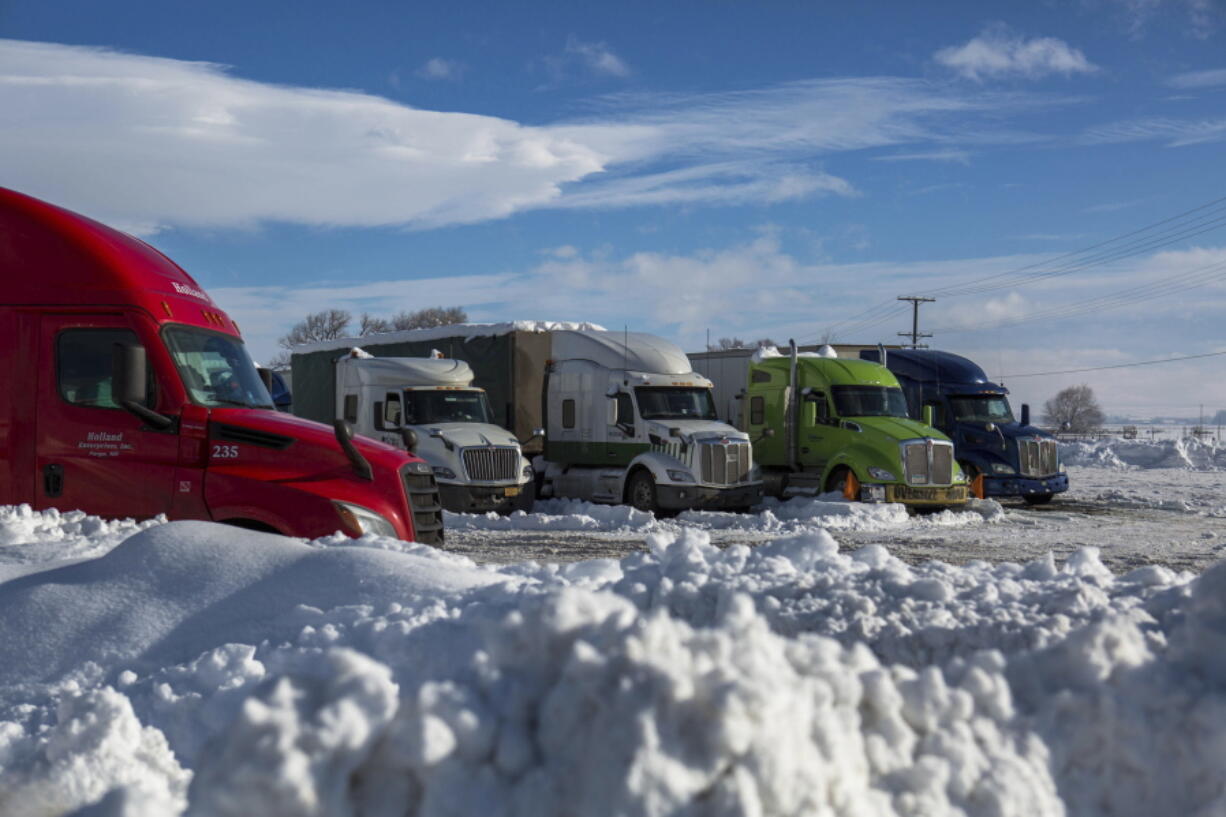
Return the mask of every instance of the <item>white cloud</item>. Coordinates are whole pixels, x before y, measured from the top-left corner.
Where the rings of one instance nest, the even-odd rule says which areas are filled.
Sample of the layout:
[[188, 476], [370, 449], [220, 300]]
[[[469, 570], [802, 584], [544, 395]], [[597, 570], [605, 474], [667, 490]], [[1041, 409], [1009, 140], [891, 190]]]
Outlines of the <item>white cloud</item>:
[[1172, 87], [1184, 89], [1195, 89], [1226, 86], [1226, 69], [1213, 69], [1179, 74], [1168, 79], [1166, 84]]
[[1192, 36], [1201, 39], [1207, 39], [1214, 31], [1223, 18], [1222, 6], [1214, 0], [1113, 0], [1122, 11], [1129, 31], [1135, 37], [1140, 38], [1152, 20], [1163, 12], [1169, 10], [1186, 12], [1188, 22], [1190, 26], [1187, 32]]
[[462, 62], [435, 57], [428, 60], [414, 72], [417, 77], [430, 80], [457, 80], [461, 78], [465, 67]]
[[566, 54], [577, 58], [586, 69], [595, 74], [620, 78], [629, 76], [631, 71], [624, 61], [620, 58], [604, 43], [593, 43], [583, 42], [571, 35], [568, 39], [565, 50]]
[[770, 203], [826, 195], [856, 195], [854, 181], [825, 171], [823, 157], [872, 148], [898, 148], [901, 155], [958, 158], [946, 144], [1016, 143], [1024, 138], [997, 125], [1007, 114], [1069, 102], [1065, 99], [959, 90], [898, 78], [857, 78], [805, 81], [732, 94], [605, 96], [584, 119], [533, 127], [491, 116], [421, 110], [371, 94], [272, 85], [235, 78], [218, 65], [124, 54], [102, 49], [0, 39], [0, 177], [8, 185], [145, 235], [166, 227], [246, 228], [277, 221], [326, 226], [431, 226], [479, 222], [533, 209], [689, 204]]
[[896, 153], [871, 157], [877, 161], [925, 161], [948, 162], [969, 165], [970, 161], [970, 153], [963, 150], [947, 149], [949, 150], [939, 150], [919, 152]]
[[1193, 120], [1166, 118], [1151, 118], [1104, 124], [1087, 130], [1079, 138], [1080, 142], [1088, 145], [1153, 141], [1165, 142], [1168, 147], [1179, 147], [1216, 142], [1226, 141], [1226, 118]]
[[977, 37], [960, 46], [952, 46], [940, 50], [933, 56], [936, 61], [963, 76], [978, 81], [987, 78], [1012, 77], [1017, 76], [1034, 79], [1054, 74], [1066, 75], [1092, 73], [1100, 69], [1089, 61], [1081, 51], [1056, 38], [1045, 37], [1026, 40], [1012, 32], [1005, 26], [998, 25], [987, 28]]

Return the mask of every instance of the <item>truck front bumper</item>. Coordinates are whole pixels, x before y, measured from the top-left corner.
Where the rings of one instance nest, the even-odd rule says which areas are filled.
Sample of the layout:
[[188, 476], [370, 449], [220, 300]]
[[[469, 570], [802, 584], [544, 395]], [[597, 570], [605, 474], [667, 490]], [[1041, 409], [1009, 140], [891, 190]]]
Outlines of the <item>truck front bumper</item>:
[[500, 513], [508, 513], [518, 510], [531, 511], [534, 497], [533, 484], [530, 482], [523, 485], [499, 486], [482, 486], [447, 484], [439, 483], [438, 488], [443, 509], [457, 513], [486, 513], [492, 511]]
[[969, 488], [966, 484], [947, 486], [912, 486], [897, 484], [876, 485], [861, 484], [861, 501], [873, 501], [874, 497], [864, 495], [871, 489], [878, 489], [870, 493], [875, 494], [884, 489], [884, 500], [876, 499], [876, 501], [895, 502], [911, 507], [959, 507], [967, 504], [970, 498]]
[[1039, 478], [988, 476], [984, 476], [984, 492], [986, 496], [1019, 496], [1053, 494], [1067, 491], [1069, 486], [1067, 474], [1060, 473], [1047, 477]]
[[724, 488], [719, 488], [696, 485], [656, 485], [657, 503], [663, 510], [677, 511], [690, 509], [701, 510], [743, 510], [761, 502], [764, 496], [764, 488], [761, 482], [746, 485]]

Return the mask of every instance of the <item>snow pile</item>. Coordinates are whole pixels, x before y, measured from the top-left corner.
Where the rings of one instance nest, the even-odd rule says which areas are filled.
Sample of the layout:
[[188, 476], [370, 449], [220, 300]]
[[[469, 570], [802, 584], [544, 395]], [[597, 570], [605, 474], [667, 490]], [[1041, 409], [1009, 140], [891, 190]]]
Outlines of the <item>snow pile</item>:
[[21, 571], [16, 565], [53, 559], [87, 558], [102, 555], [134, 533], [166, 521], [164, 517], [137, 523], [130, 519], [120, 520], [106, 520], [77, 511], [62, 513], [55, 509], [35, 512], [27, 503], [16, 506], [0, 506], [0, 581]]
[[649, 551], [622, 560], [488, 569], [417, 546], [326, 539], [310, 543], [201, 523], [170, 523], [137, 533], [102, 557], [66, 565], [52, 564], [0, 584], [0, 812], [18, 817], [82, 811], [97, 816], [209, 815], [676, 814], [1152, 815], [1162, 813], [1219, 813], [1226, 805], [1220, 762], [1226, 725], [1226, 563], [1197, 578], [1152, 566], [1114, 577], [1087, 548], [1058, 568], [1051, 556], [1030, 564], [906, 565], [875, 545], [844, 555], [827, 533], [782, 537], [763, 547], [714, 548], [703, 530], [666, 530], [648, 535]]
[[659, 518], [629, 506], [609, 506], [573, 499], [538, 499], [531, 514], [519, 510], [504, 517], [493, 512], [483, 515], [445, 513], [445, 524], [449, 530], [583, 531], [619, 533], [633, 532], [676, 531], [686, 528], [789, 534], [822, 530], [886, 531], [903, 528], [963, 526], [1004, 521], [1004, 512], [998, 502], [973, 500], [966, 511], [944, 511], [927, 515], [910, 515], [904, 505], [898, 503], [870, 504], [848, 502], [835, 492], [815, 498], [801, 497], [780, 501], [769, 497], [752, 513], [685, 510], [673, 518]]
[[1060, 442], [1059, 447], [1061, 460], [1065, 465], [1076, 466], [1147, 469], [1154, 468], [1182, 468], [1211, 471], [1226, 470], [1226, 447], [1220, 447], [1214, 441], [1188, 437], [1168, 440], [1125, 440], [1121, 438], [1112, 438], [1088, 442]]

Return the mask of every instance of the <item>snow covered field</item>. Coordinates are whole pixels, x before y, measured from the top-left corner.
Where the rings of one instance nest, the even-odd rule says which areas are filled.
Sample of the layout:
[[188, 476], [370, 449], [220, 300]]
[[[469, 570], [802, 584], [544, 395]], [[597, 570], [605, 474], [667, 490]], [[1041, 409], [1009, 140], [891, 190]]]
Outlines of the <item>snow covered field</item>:
[[1226, 544], [1226, 476], [1213, 456], [1192, 468], [1143, 467], [1128, 457], [1166, 466], [1162, 451], [1125, 455], [1115, 463], [1070, 468], [1074, 490], [1042, 510], [985, 502], [968, 511], [910, 518], [899, 509], [812, 500], [772, 503], [754, 515], [690, 514], [661, 522], [635, 511], [552, 501], [521, 518], [450, 517], [447, 548], [481, 558], [385, 539], [305, 541], [198, 523], [104, 522], [78, 514], [0, 508], [0, 816], [159, 817], [163, 815], [560, 815], [564, 814], [1095, 815], [1226, 814], [1226, 565], [1213, 566]]

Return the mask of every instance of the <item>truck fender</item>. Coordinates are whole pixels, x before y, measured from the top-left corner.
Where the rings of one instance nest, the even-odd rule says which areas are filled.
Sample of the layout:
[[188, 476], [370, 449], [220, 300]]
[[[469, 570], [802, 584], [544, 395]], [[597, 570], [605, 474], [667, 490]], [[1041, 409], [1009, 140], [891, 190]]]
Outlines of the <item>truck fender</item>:
[[667, 474], [668, 468], [690, 470], [689, 468], [674, 457], [659, 452], [647, 451], [635, 457], [625, 468], [619, 482], [618, 495], [624, 497], [629, 478], [638, 470], [645, 469], [650, 472], [657, 485], [662, 484], [677, 484], [674, 480], [670, 479]]
[[863, 476], [863, 468], [857, 468], [856, 458], [852, 452], [842, 451], [831, 459], [822, 475], [821, 480], [822, 492], [827, 484], [832, 474], [838, 469], [844, 467], [851, 471], [858, 480]]

